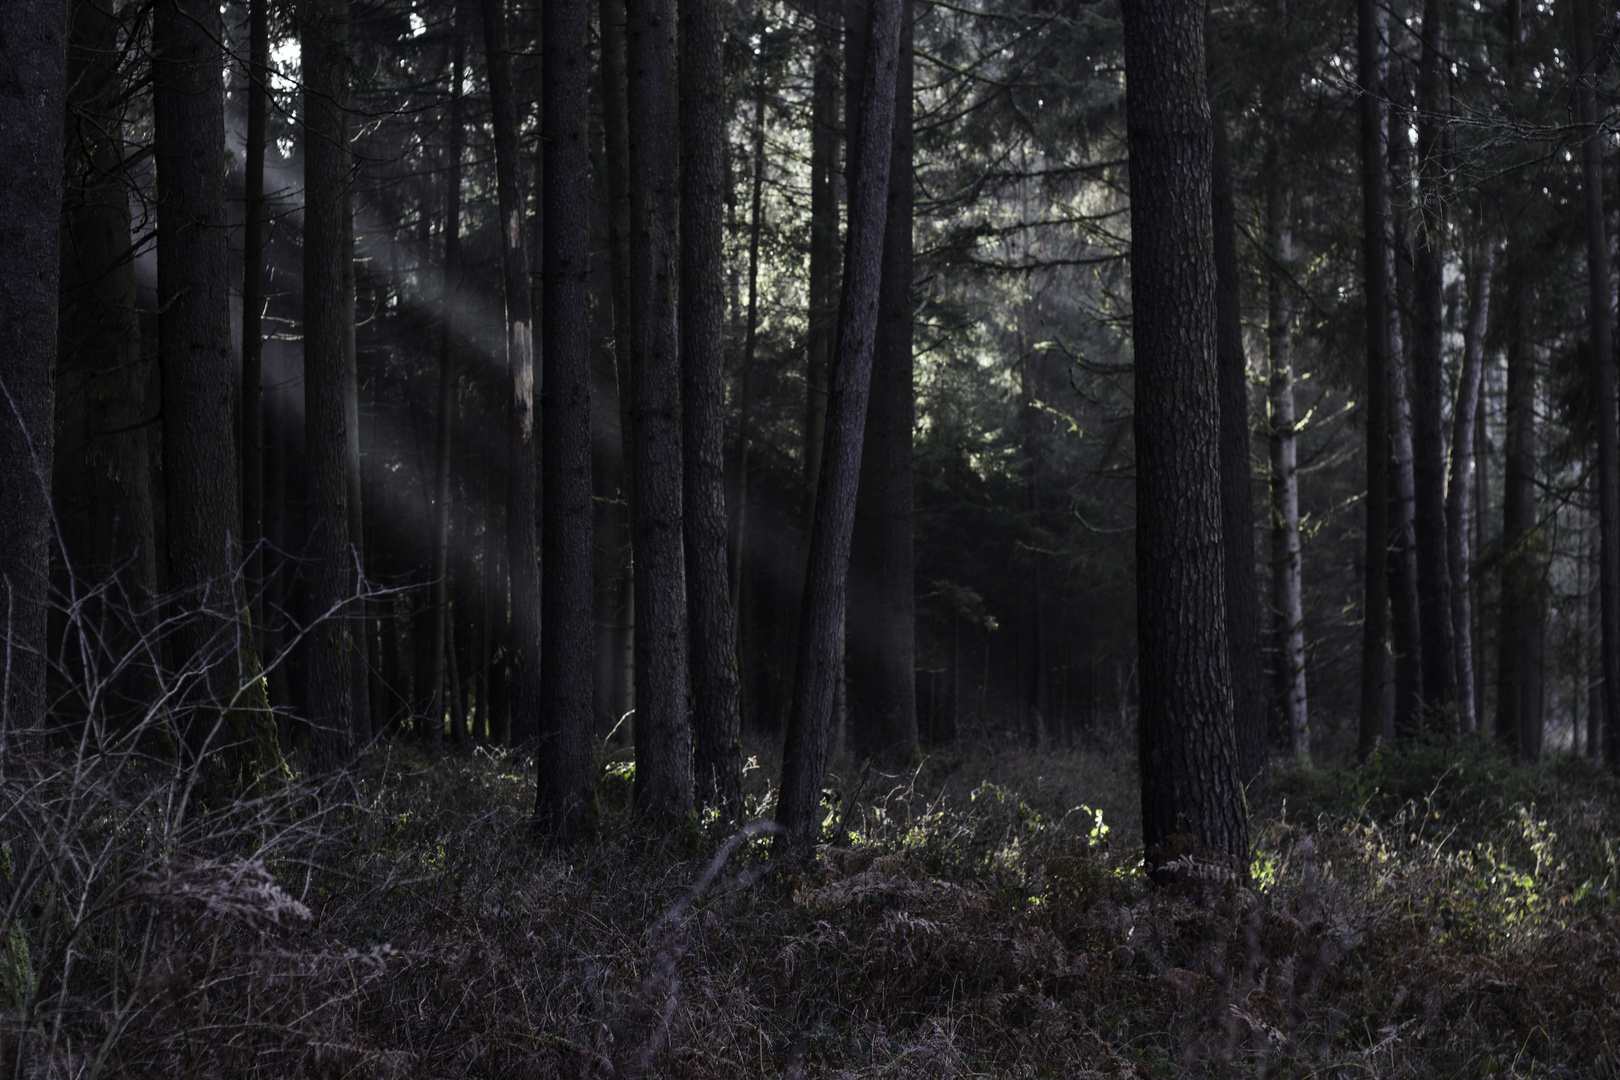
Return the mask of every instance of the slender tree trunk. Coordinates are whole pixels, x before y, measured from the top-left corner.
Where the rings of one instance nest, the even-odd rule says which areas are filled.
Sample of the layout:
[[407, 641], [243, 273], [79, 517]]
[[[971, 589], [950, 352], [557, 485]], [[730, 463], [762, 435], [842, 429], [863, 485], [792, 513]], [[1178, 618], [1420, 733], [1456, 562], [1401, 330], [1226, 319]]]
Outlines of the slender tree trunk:
[[1385, 681], [1389, 666], [1389, 401], [1390, 325], [1388, 263], [1388, 206], [1384, 134], [1388, 120], [1383, 87], [1386, 66], [1382, 42], [1386, 17], [1374, 0], [1357, 0], [1363, 218], [1362, 252], [1366, 311], [1366, 423], [1367, 431], [1364, 571], [1365, 579], [1360, 710], [1357, 753], [1363, 759], [1373, 752], [1388, 723], [1385, 707]]
[[313, 0], [306, 9], [301, 35], [305, 177], [304, 256], [305, 475], [308, 521], [305, 577], [311, 618], [319, 621], [309, 632], [307, 652], [309, 680], [307, 703], [312, 758], [317, 770], [328, 771], [343, 766], [352, 751], [350, 663], [342, 610], [351, 590], [344, 403], [343, 185], [345, 124], [343, 115], [348, 13], [348, 0]]
[[1309, 760], [1309, 733], [1305, 675], [1305, 653], [1297, 465], [1297, 437], [1292, 364], [1292, 306], [1281, 270], [1292, 264], [1291, 196], [1282, 175], [1276, 146], [1268, 157], [1267, 229], [1274, 267], [1268, 277], [1269, 442], [1271, 479], [1272, 597], [1276, 662], [1277, 699], [1293, 757]]
[[871, 0], [855, 141], [851, 142], [849, 228], [838, 329], [838, 344], [830, 379], [825, 444], [810, 541], [810, 552], [801, 605], [797, 661], [777, 815], [793, 842], [802, 847], [814, 840], [819, 820], [817, 809], [826, 761], [841, 652], [845, 591], [878, 318], [885, 240], [885, 221], [902, 15], [900, 0]]
[[255, 632], [262, 635], [264, 623], [264, 467], [263, 347], [262, 313], [264, 308], [265, 218], [264, 182], [269, 90], [269, 49], [268, 0], [249, 0], [249, 51], [243, 255], [241, 437], [242, 546], [247, 555], [246, 582]]
[[692, 736], [687, 696], [687, 638], [682, 529], [682, 474], [676, 296], [678, 191], [677, 166], [676, 27], [674, 0], [627, 0], [631, 232], [630, 344], [634, 490], [633, 519], [636, 628], [636, 806], [638, 814], [655, 819], [684, 816], [692, 807]]
[[835, 339], [838, 264], [839, 205], [837, 197], [838, 139], [838, 72], [835, 46], [844, 23], [841, 0], [819, 0], [815, 7], [816, 20], [815, 65], [812, 78], [811, 137], [811, 192], [806, 387], [806, 413], [804, 433], [804, 515], [807, 522], [813, 512], [815, 489], [819, 473], [827, 403], [827, 380]]
[[752, 171], [748, 271], [748, 300], [740, 376], [741, 385], [738, 405], [739, 425], [737, 445], [737, 485], [736, 508], [732, 521], [730, 592], [735, 610], [744, 611], [744, 564], [748, 534], [754, 369], [758, 322], [758, 282], [763, 211], [765, 92], [763, 85], [756, 85], [751, 162]]
[[442, 737], [446, 703], [446, 658], [449, 617], [449, 542], [451, 507], [451, 459], [455, 410], [457, 307], [460, 276], [460, 238], [462, 163], [464, 152], [463, 85], [466, 49], [463, 7], [458, 3], [452, 9], [454, 43], [450, 71], [448, 133], [449, 143], [446, 154], [442, 282], [431, 545], [431, 622], [429, 691], [431, 699], [424, 728], [425, 738], [436, 744]]
[[[541, 674], [541, 742], [536, 810], [543, 825], [557, 836], [569, 837], [584, 823], [593, 794], [592, 531], [587, 200], [586, 91], [589, 66], [586, 43], [588, 16], [587, 0], [554, 0], [543, 7], [543, 161], [544, 233], [542, 257], [544, 321], [542, 400], [543, 488]], [[483, 0], [491, 69], [506, 65], [499, 0]]]
[[1493, 250], [1488, 242], [1479, 243], [1467, 275], [1468, 311], [1464, 331], [1464, 350], [1452, 418], [1453, 428], [1446, 503], [1449, 571], [1452, 585], [1451, 612], [1456, 650], [1459, 696], [1459, 725], [1465, 733], [1477, 727], [1473, 654], [1470, 525], [1474, 463], [1474, 436], [1484, 364], [1484, 338], [1487, 322]]
[[1541, 692], [1538, 627], [1541, 615], [1541, 576], [1535, 490], [1535, 379], [1532, 350], [1526, 336], [1529, 301], [1527, 268], [1514, 259], [1507, 271], [1504, 320], [1507, 366], [1507, 386], [1500, 617], [1498, 629], [1499, 667], [1496, 738], [1523, 760], [1532, 760], [1537, 739], [1526, 735], [1539, 732]]
[[[342, 232], [343, 398], [345, 441], [344, 468], [348, 516], [349, 560], [357, 575], [356, 592], [364, 593], [366, 570], [357, 341], [356, 336], [356, 246], [353, 169], [355, 158], [351, 148], [352, 134], [349, 119], [349, 83], [344, 78], [343, 168], [344, 172]], [[369, 733], [371, 712], [370, 691], [371, 659], [368, 652], [366, 628], [368, 603], [359, 595], [351, 605], [349, 620], [350, 638], [349, 647], [352, 724], [355, 738], [363, 745]]]
[[[46, 649], [54, 399], [52, 377], [57, 348], [59, 255], [68, 24], [67, 5], [58, 0], [9, 0], [0, 7], [0, 71], [6, 72], [9, 93], [0, 94], [0, 220], [6, 223], [0, 238], [0, 383], [9, 399], [0, 418], [0, 584], [5, 589], [8, 677], [0, 707], [0, 763], [7, 777], [20, 777], [19, 761], [41, 748], [46, 706]], [[175, 60], [172, 12], [165, 12], [166, 62]], [[172, 139], [172, 112], [162, 130]], [[220, 288], [224, 288], [222, 239]]]
[[[524, 202], [519, 185], [520, 162], [517, 109], [513, 94], [509, 56], [502, 47], [487, 49], [502, 243], [502, 271], [507, 333], [506, 356], [509, 391], [508, 408], [507, 538], [514, 654], [519, 659], [513, 669], [513, 739], [522, 745], [537, 735], [539, 722], [541, 647], [540, 581], [537, 567], [533, 325], [533, 313], [523, 219]], [[486, 28], [491, 24], [486, 8]]]
[[720, 0], [681, 0], [682, 47], [680, 76], [681, 178], [681, 344], [685, 565], [688, 585], [689, 657], [696, 794], [700, 804], [717, 806], [728, 820], [741, 814], [740, 718], [734, 611], [728, 586], [724, 456], [724, 351], [723, 239], [725, 110], [723, 59], [724, 30]]
[[1586, 612], [1587, 647], [1586, 658], [1588, 710], [1586, 752], [1588, 757], [1595, 761], [1601, 760], [1603, 751], [1604, 708], [1601, 647], [1601, 608], [1599, 580], [1601, 556], [1601, 539], [1597, 509], [1599, 480], [1594, 470], [1592, 477], [1592, 503], [1594, 510], [1588, 543], [1588, 561], [1589, 567]]
[[1446, 168], [1442, 114], [1446, 107], [1444, 47], [1448, 0], [1425, 0], [1422, 28], [1422, 56], [1418, 81], [1418, 145], [1417, 174], [1420, 214], [1414, 221], [1413, 248], [1412, 414], [1415, 512], [1424, 694], [1428, 722], [1440, 730], [1454, 729], [1458, 687], [1451, 616], [1445, 513], [1445, 451], [1442, 413], [1445, 381], [1443, 354]]
[[1588, 265], [1591, 354], [1596, 376], [1592, 383], [1597, 395], [1597, 430], [1600, 550], [1599, 580], [1601, 625], [1601, 646], [1606, 755], [1610, 769], [1620, 776], [1620, 415], [1617, 411], [1615, 361], [1610, 313], [1608, 250], [1603, 202], [1601, 154], [1604, 136], [1599, 128], [1595, 96], [1594, 19], [1590, 0], [1572, 0], [1575, 60], [1580, 73], [1576, 86], [1577, 119], [1588, 128], [1581, 149]]
[[1124, 8], [1132, 246], [1131, 267], [1135, 364], [1137, 616], [1140, 676], [1140, 751], [1144, 841], [1150, 866], [1159, 867], [1192, 846], [1246, 868], [1247, 832], [1236, 758], [1224, 593], [1215, 330], [1215, 276], [1210, 178], [1212, 135], [1204, 73], [1204, 6], [1169, 0], [1141, 0]]
[[849, 702], [855, 750], [890, 767], [903, 767], [918, 751], [913, 535], [912, 434], [915, 424], [913, 353], [912, 2], [901, 0], [902, 18], [891, 143], [882, 273], [868, 407], [852, 541], [848, 628]]

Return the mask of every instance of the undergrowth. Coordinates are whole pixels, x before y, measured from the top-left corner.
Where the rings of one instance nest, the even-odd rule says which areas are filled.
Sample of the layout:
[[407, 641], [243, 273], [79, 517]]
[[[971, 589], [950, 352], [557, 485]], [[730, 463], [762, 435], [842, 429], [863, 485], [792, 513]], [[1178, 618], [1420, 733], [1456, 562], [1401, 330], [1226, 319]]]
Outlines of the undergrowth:
[[[94, 759], [62, 750], [27, 774], [3, 780], [9, 909], [0, 933], [0, 1041], [10, 1075], [46, 1077], [903, 1077], [1272, 1076], [1331, 1077], [1620, 1076], [1620, 788], [1574, 758], [1522, 769], [1481, 746], [1455, 742], [1382, 757], [1359, 770], [1279, 770], [1250, 796], [1254, 853], [1248, 886], [1217, 867], [1189, 863], [1181, 887], [1156, 889], [1139, 872], [1132, 762], [1120, 752], [1052, 754], [969, 746], [900, 777], [850, 767], [833, 777], [825, 809], [829, 840], [811, 864], [774, 860], [766, 831], [730, 840], [712, 825], [649, 838], [630, 819], [624, 762], [603, 756], [603, 831], [589, 843], [557, 850], [531, 833], [532, 765], [509, 750], [431, 757], [403, 744], [374, 747], [350, 774], [320, 786], [294, 779], [252, 797], [206, 806], [176, 796], [184, 778], [155, 761]], [[752, 810], [769, 811], [768, 765], [750, 772]]]

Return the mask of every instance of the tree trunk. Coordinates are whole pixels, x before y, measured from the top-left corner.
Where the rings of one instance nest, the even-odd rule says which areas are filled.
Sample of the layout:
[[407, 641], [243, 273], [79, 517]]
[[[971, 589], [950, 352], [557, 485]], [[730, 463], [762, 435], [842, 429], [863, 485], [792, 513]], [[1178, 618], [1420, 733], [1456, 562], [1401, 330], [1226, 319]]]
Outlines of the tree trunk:
[[1479, 243], [1467, 275], [1468, 311], [1464, 331], [1463, 355], [1452, 419], [1453, 429], [1446, 502], [1449, 570], [1452, 587], [1451, 613], [1456, 651], [1459, 697], [1459, 724], [1462, 731], [1473, 731], [1477, 725], [1473, 655], [1470, 525], [1474, 463], [1474, 435], [1484, 364], [1484, 338], [1487, 322], [1493, 250], [1488, 242]]
[[505, 306], [508, 401], [507, 545], [511, 592], [512, 642], [516, 662], [512, 670], [513, 739], [521, 746], [538, 734], [542, 646], [539, 572], [537, 567], [533, 326], [533, 310], [523, 222], [523, 199], [519, 184], [520, 161], [517, 114], [512, 85], [509, 56], [503, 49], [491, 47], [488, 58], [502, 252], [502, 275]]
[[264, 307], [265, 219], [264, 182], [269, 90], [269, 39], [268, 0], [249, 0], [249, 50], [243, 255], [241, 441], [242, 546], [247, 555], [246, 580], [254, 631], [262, 636], [264, 625], [264, 470], [263, 341], [262, 316]]
[[827, 404], [827, 378], [835, 342], [839, 227], [839, 206], [837, 196], [838, 139], [838, 70], [835, 47], [844, 21], [841, 0], [818, 0], [814, 10], [817, 19], [811, 109], [811, 188], [805, 427], [804, 432], [804, 515], [807, 522], [812, 514], [820, 465]]
[[311, 756], [316, 770], [329, 771], [344, 765], [352, 750], [350, 664], [342, 609], [351, 589], [344, 402], [343, 189], [345, 123], [343, 113], [348, 17], [348, 0], [311, 0], [301, 32], [305, 180], [303, 301], [304, 305], [305, 475], [308, 522], [305, 576], [310, 618], [316, 621], [307, 638], [308, 691], [306, 704], [311, 731]]
[[[589, 315], [586, 214], [588, 173], [586, 130], [588, 8], [585, 0], [554, 0], [543, 7], [543, 245], [542, 258], [544, 321], [542, 400], [543, 518], [541, 612], [541, 742], [536, 810], [543, 826], [554, 835], [568, 838], [584, 823], [593, 795], [592, 536]], [[507, 68], [500, 0], [483, 0], [491, 71]]]
[[744, 566], [748, 536], [750, 460], [752, 439], [753, 377], [758, 325], [758, 285], [763, 206], [765, 93], [763, 85], [756, 85], [751, 162], [752, 171], [748, 269], [749, 290], [740, 375], [741, 386], [738, 404], [737, 479], [736, 511], [732, 521], [730, 592], [735, 611], [744, 611]]
[[1610, 769], [1620, 776], [1620, 417], [1617, 413], [1615, 361], [1610, 314], [1608, 251], [1603, 202], [1601, 154], [1604, 136], [1599, 127], [1595, 96], [1594, 23], [1591, 0], [1573, 0], [1575, 60], [1580, 72], [1576, 87], [1577, 120], [1586, 128], [1581, 153], [1588, 263], [1591, 354], [1596, 376], [1592, 383], [1596, 393], [1600, 544], [1599, 571], [1602, 669], [1606, 756]]
[[1445, 451], [1442, 413], [1445, 381], [1443, 352], [1446, 170], [1442, 114], [1446, 108], [1444, 39], [1448, 0], [1425, 0], [1422, 28], [1422, 58], [1419, 71], [1417, 108], [1418, 145], [1417, 174], [1420, 216], [1416, 219], [1413, 236], [1413, 326], [1411, 390], [1415, 513], [1424, 694], [1426, 721], [1437, 730], [1454, 730], [1458, 689], [1451, 612], [1445, 512]]
[[452, 9], [453, 39], [449, 92], [448, 145], [446, 154], [442, 282], [431, 539], [431, 600], [430, 677], [427, 689], [431, 696], [423, 733], [427, 740], [436, 744], [442, 739], [446, 702], [446, 658], [449, 618], [448, 563], [451, 499], [451, 450], [454, 430], [456, 370], [456, 313], [460, 275], [460, 239], [462, 160], [464, 155], [463, 82], [466, 50], [463, 7], [458, 3]]
[[1540, 564], [1535, 484], [1535, 378], [1532, 349], [1525, 336], [1529, 302], [1527, 268], [1514, 259], [1505, 276], [1504, 319], [1507, 383], [1500, 617], [1498, 630], [1499, 666], [1496, 737], [1522, 761], [1532, 760], [1539, 741], [1541, 718], [1540, 636], [1542, 572]]
[[676, 20], [673, 0], [627, 0], [631, 230], [630, 351], [633, 436], [636, 682], [636, 810], [651, 819], [683, 817], [692, 807], [692, 735], [687, 701], [686, 622], [682, 527], [682, 474], [676, 296], [678, 191], [677, 174]]
[[[9, 93], [0, 94], [0, 217], [7, 225], [0, 243], [0, 381], [12, 401], [0, 418], [0, 575], [6, 591], [9, 672], [0, 711], [0, 764], [7, 777], [19, 777], [19, 760], [41, 748], [46, 706], [46, 647], [54, 400], [52, 377], [57, 348], [59, 256], [67, 41], [67, 5], [58, 0], [10, 0], [0, 7], [0, 71], [6, 72]], [[222, 230], [219, 288], [224, 289]], [[165, 31], [173, 32], [172, 12], [166, 12]], [[172, 113], [162, 129], [172, 138]]]
[[891, 768], [903, 768], [918, 751], [913, 534], [912, 437], [915, 421], [913, 354], [912, 2], [901, 0], [902, 19], [894, 102], [879, 305], [852, 540], [848, 623], [849, 707], [855, 750]]
[[902, 15], [900, 0], [871, 0], [855, 142], [851, 142], [849, 226], [834, 366], [831, 372], [824, 448], [802, 598], [794, 692], [789, 719], [777, 816], [794, 844], [802, 847], [814, 841], [819, 825], [818, 805], [825, 768], [841, 653], [845, 593], [879, 309], [885, 238], [885, 221]]
[[[356, 336], [356, 242], [354, 201], [352, 135], [349, 119], [349, 83], [344, 79], [343, 169], [345, 178], [342, 207], [342, 376], [345, 441], [344, 468], [348, 518], [349, 560], [357, 574], [356, 591], [364, 593], [366, 570], [357, 341]], [[368, 652], [366, 628], [368, 603], [359, 595], [351, 605], [348, 621], [352, 728], [355, 737], [363, 746], [369, 734], [371, 713], [370, 692], [371, 659]]]
[[1275, 142], [1268, 157], [1267, 228], [1273, 266], [1268, 278], [1269, 443], [1271, 480], [1272, 587], [1277, 697], [1292, 756], [1309, 760], [1309, 734], [1305, 673], [1305, 653], [1297, 465], [1297, 437], [1292, 362], [1292, 306], [1282, 272], [1292, 263], [1291, 196], [1282, 175]]
[[740, 728], [735, 619], [728, 583], [724, 455], [724, 374], [723, 213], [725, 189], [724, 150], [726, 123], [723, 62], [724, 27], [720, 0], [681, 0], [682, 48], [680, 73], [681, 181], [681, 275], [680, 302], [684, 536], [689, 628], [689, 658], [696, 795], [701, 806], [716, 806], [728, 821], [741, 814]]
[[1388, 119], [1383, 87], [1386, 66], [1382, 42], [1386, 17], [1374, 0], [1358, 0], [1358, 72], [1361, 85], [1360, 120], [1363, 211], [1362, 250], [1366, 312], [1366, 425], [1367, 429], [1364, 574], [1365, 578], [1360, 709], [1357, 756], [1364, 759], [1375, 749], [1386, 728], [1385, 681], [1389, 666], [1389, 401], [1390, 323], [1388, 261], [1388, 206], [1384, 134]]
[[1150, 866], [1158, 867], [1193, 848], [1246, 866], [1247, 832], [1237, 768], [1225, 610], [1221, 524], [1211, 188], [1212, 131], [1204, 76], [1204, 8], [1172, 0], [1144, 0], [1124, 7], [1132, 250], [1131, 275], [1136, 374], [1135, 382], [1137, 614], [1140, 673], [1140, 751], [1144, 841]]

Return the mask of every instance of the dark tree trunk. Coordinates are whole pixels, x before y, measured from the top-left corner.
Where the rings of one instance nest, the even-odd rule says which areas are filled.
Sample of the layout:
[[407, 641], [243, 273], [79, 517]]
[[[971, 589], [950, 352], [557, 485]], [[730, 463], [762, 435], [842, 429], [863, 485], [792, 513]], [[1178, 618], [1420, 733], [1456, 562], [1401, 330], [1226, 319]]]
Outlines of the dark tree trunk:
[[1596, 393], [1600, 547], [1599, 570], [1602, 675], [1607, 758], [1610, 769], [1620, 776], [1620, 417], [1617, 413], [1615, 361], [1610, 313], [1609, 260], [1603, 202], [1601, 154], [1604, 136], [1599, 128], [1595, 96], [1594, 21], [1591, 0], [1573, 0], [1575, 60], [1580, 73], [1576, 87], [1577, 119], [1587, 128], [1581, 151], [1588, 265], [1591, 356], [1596, 376], [1592, 383]]
[[[569, 837], [585, 822], [593, 792], [592, 546], [590, 353], [588, 340], [586, 87], [589, 70], [586, 43], [588, 16], [587, 0], [553, 0], [543, 8], [543, 246], [542, 257], [544, 324], [542, 399], [543, 487], [541, 674], [541, 742], [536, 810], [543, 826], [556, 836]], [[483, 0], [492, 69], [506, 67], [499, 0]]]
[[342, 613], [351, 589], [344, 394], [343, 190], [345, 157], [343, 108], [348, 24], [348, 0], [320, 0], [307, 6], [301, 34], [303, 93], [305, 197], [304, 224], [304, 470], [308, 516], [305, 577], [309, 619], [317, 620], [306, 638], [308, 680], [306, 707], [311, 730], [310, 750], [315, 769], [326, 771], [341, 767], [352, 752], [350, 662]]
[[1366, 424], [1367, 428], [1364, 573], [1365, 578], [1360, 707], [1357, 753], [1362, 759], [1371, 754], [1390, 722], [1385, 707], [1385, 682], [1389, 667], [1389, 409], [1390, 323], [1388, 265], [1388, 206], [1384, 134], [1388, 117], [1382, 89], [1386, 67], [1382, 41], [1386, 18], [1374, 0], [1358, 0], [1358, 58], [1363, 211], [1362, 253], [1366, 312]]
[[1451, 616], [1445, 511], [1445, 450], [1442, 412], [1445, 383], [1443, 344], [1444, 320], [1444, 259], [1446, 171], [1442, 114], [1446, 107], [1444, 42], [1448, 0], [1425, 0], [1422, 27], [1422, 58], [1418, 77], [1417, 115], [1418, 139], [1417, 177], [1420, 213], [1413, 224], [1412, 413], [1415, 513], [1424, 695], [1427, 722], [1438, 731], [1454, 729], [1458, 687]]
[[724, 148], [726, 121], [723, 62], [724, 27], [720, 0], [681, 0], [680, 126], [683, 136], [681, 163], [681, 279], [680, 298], [684, 540], [688, 606], [689, 658], [696, 795], [700, 804], [718, 807], [727, 820], [741, 814], [739, 685], [735, 657], [735, 619], [728, 582], [724, 458], [724, 320], [722, 219], [725, 194]]
[[[0, 763], [8, 777], [21, 776], [18, 760], [41, 748], [46, 705], [46, 646], [54, 402], [52, 376], [56, 355], [58, 323], [59, 215], [62, 206], [64, 114], [68, 25], [67, 5], [58, 0], [10, 0], [0, 7], [0, 71], [6, 72], [8, 92], [0, 95], [0, 220], [6, 223], [0, 238], [0, 379], [12, 402], [0, 418], [0, 576], [7, 590], [9, 676], [0, 713]], [[219, 288], [224, 289], [223, 240]]]
[[[357, 574], [356, 591], [362, 594], [366, 586], [364, 508], [361, 463], [361, 443], [356, 315], [355, 193], [351, 175], [354, 161], [349, 113], [349, 83], [344, 79], [343, 169], [345, 178], [342, 207], [342, 387], [345, 440], [344, 453], [344, 474], [347, 503], [350, 565]], [[366, 744], [370, 726], [370, 685], [371, 663], [365, 630], [368, 604], [359, 595], [350, 606], [348, 621], [352, 730], [360, 746]]]
[[507, 334], [506, 357], [508, 392], [507, 552], [509, 561], [513, 650], [518, 660], [512, 670], [513, 740], [522, 745], [538, 735], [540, 690], [541, 642], [540, 581], [537, 567], [533, 325], [533, 313], [523, 219], [524, 201], [519, 187], [520, 163], [517, 114], [508, 55], [503, 48], [490, 46], [488, 60], [502, 248], [502, 273]]
[[1215, 336], [1215, 276], [1210, 178], [1212, 134], [1204, 75], [1204, 6], [1165, 0], [1146, 0], [1124, 7], [1132, 247], [1131, 267], [1135, 365], [1137, 619], [1140, 672], [1140, 752], [1144, 841], [1150, 865], [1157, 867], [1192, 848], [1246, 865], [1247, 831], [1237, 767], [1225, 614]]
[[1515, 259], [1506, 272], [1503, 321], [1507, 364], [1507, 386], [1500, 611], [1498, 638], [1499, 653], [1496, 738], [1523, 761], [1534, 760], [1540, 742], [1542, 694], [1539, 647], [1543, 603], [1535, 486], [1535, 413], [1536, 385], [1531, 344], [1526, 339], [1529, 300], [1527, 268]]
[[269, 39], [268, 0], [249, 0], [249, 47], [243, 259], [242, 342], [242, 384], [240, 408], [242, 531], [242, 546], [247, 555], [246, 580], [253, 626], [262, 639], [265, 613], [263, 601], [264, 561], [264, 467], [263, 344], [262, 315], [264, 307], [265, 217], [264, 182], [269, 90]]
[[630, 347], [634, 493], [632, 510], [635, 567], [636, 743], [635, 801], [638, 814], [656, 819], [683, 816], [692, 808], [692, 737], [687, 700], [686, 623], [682, 527], [682, 474], [676, 297], [678, 188], [677, 175], [676, 24], [673, 0], [627, 0], [631, 232]]
[[835, 342], [838, 258], [839, 210], [836, 185], [838, 162], [838, 72], [835, 46], [844, 23], [841, 0], [818, 0], [816, 7], [815, 67], [812, 78], [811, 133], [811, 190], [809, 272], [804, 456], [805, 519], [812, 513], [819, 470], [827, 404], [827, 378]]
[[431, 536], [431, 602], [430, 673], [427, 691], [432, 696], [422, 732], [428, 741], [438, 743], [443, 735], [443, 720], [447, 710], [446, 661], [449, 617], [449, 561], [451, 502], [451, 458], [456, 406], [456, 313], [460, 275], [460, 238], [462, 163], [465, 139], [462, 86], [465, 63], [465, 15], [460, 3], [452, 9], [453, 41], [449, 88], [448, 147], [446, 152], [443, 256]]
[[845, 593], [878, 316], [885, 243], [885, 220], [902, 14], [900, 0], [871, 0], [856, 137], [851, 143], [849, 226], [834, 364], [830, 379], [824, 449], [802, 598], [794, 691], [789, 718], [777, 817], [795, 844], [812, 843], [819, 818], [817, 811], [825, 768], [841, 653]]
[[1459, 727], [1466, 732], [1477, 726], [1473, 656], [1470, 524], [1474, 468], [1474, 439], [1484, 365], [1484, 338], [1487, 322], [1493, 252], [1488, 242], [1481, 242], [1468, 269], [1468, 310], [1465, 324], [1463, 358], [1452, 416], [1453, 429], [1446, 502], [1449, 570], [1452, 588], [1451, 609], [1458, 678]]
[[854, 750], [891, 768], [903, 767], [918, 751], [914, 585], [912, 459], [912, 434], [915, 422], [913, 353], [912, 0], [901, 0], [902, 20], [894, 100], [881, 283], [851, 553], [848, 630], [849, 706]]
[[1224, 125], [1213, 116], [1212, 191], [1213, 249], [1216, 277], [1215, 337], [1220, 408], [1220, 446], [1222, 533], [1235, 734], [1239, 776], [1246, 785], [1265, 767], [1265, 704], [1260, 662], [1259, 597], [1255, 568], [1248, 374], [1241, 318], [1241, 279], [1237, 256], [1236, 217]]
[[736, 509], [732, 522], [730, 590], [735, 611], [744, 611], [744, 565], [748, 541], [754, 368], [758, 323], [758, 284], [763, 211], [765, 88], [756, 84], [751, 161], [752, 168], [748, 260], [748, 301], [741, 361], [736, 473], [737, 479]]

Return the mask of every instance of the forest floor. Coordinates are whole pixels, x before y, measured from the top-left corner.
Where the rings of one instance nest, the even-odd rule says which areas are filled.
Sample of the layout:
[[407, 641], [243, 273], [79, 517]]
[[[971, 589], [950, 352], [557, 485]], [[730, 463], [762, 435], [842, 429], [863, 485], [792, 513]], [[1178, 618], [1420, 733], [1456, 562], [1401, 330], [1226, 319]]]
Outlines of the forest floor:
[[[1620, 784], [1567, 755], [1524, 769], [1473, 742], [1429, 745], [1352, 770], [1278, 767], [1250, 796], [1254, 853], [1249, 887], [1218, 866], [1190, 865], [1186, 886], [1158, 889], [1140, 874], [1134, 759], [1122, 748], [1034, 753], [982, 740], [937, 753], [903, 777], [849, 769], [831, 777], [830, 844], [810, 864], [773, 860], [768, 836], [738, 840], [723, 867], [716, 858], [726, 834], [701, 828], [650, 839], [629, 820], [630, 777], [622, 754], [604, 759], [600, 835], [566, 850], [537, 843], [528, 827], [533, 775], [514, 754], [483, 749], [432, 757], [413, 747], [380, 746], [342, 789], [282, 788], [178, 821], [158, 771], [128, 770], [70, 816], [39, 799], [56, 877], [0, 944], [0, 1050], [32, 1076], [341, 1077], [1135, 1077], [1196, 1075], [1330, 1077], [1620, 1076]], [[749, 771], [751, 810], [769, 803], [770, 762]]]

